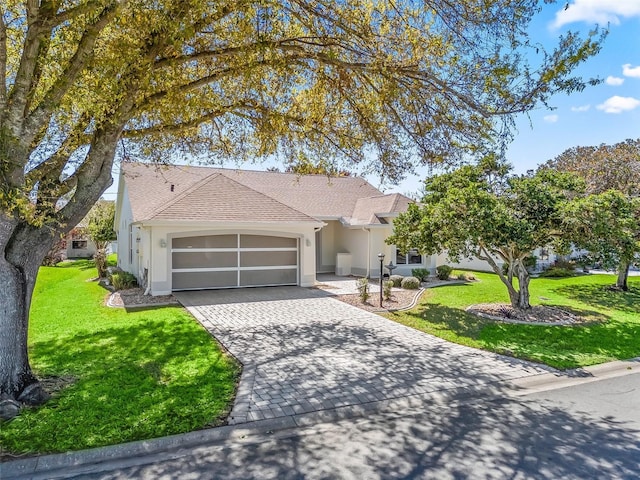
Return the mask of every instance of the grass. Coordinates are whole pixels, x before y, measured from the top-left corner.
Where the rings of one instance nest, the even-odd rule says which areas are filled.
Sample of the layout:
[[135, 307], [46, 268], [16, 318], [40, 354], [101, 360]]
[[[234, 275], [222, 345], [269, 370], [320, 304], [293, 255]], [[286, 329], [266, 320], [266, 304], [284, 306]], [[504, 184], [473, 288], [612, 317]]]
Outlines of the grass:
[[478, 318], [463, 311], [467, 306], [479, 303], [508, 303], [508, 292], [495, 274], [473, 272], [480, 282], [446, 286], [426, 290], [417, 306], [410, 311], [393, 313], [385, 316], [398, 322], [456, 343], [543, 363], [560, 369], [573, 368], [640, 356], [640, 277], [629, 277], [630, 292], [613, 291], [607, 287], [615, 283], [615, 277], [608, 275], [592, 275], [567, 278], [533, 278], [530, 285], [532, 305], [541, 304], [564, 308], [592, 320], [592, 322], [576, 326], [539, 326], [501, 323]]
[[129, 312], [104, 306], [106, 291], [95, 282], [86, 281], [96, 275], [91, 261], [75, 261], [41, 269], [34, 294], [29, 335], [29, 349], [32, 367], [40, 379], [66, 385], [43, 407], [23, 411], [20, 416], [0, 426], [0, 444], [5, 451], [14, 454], [59, 452], [107, 445], [186, 432], [222, 423], [231, 406], [240, 369], [238, 365], [189, 314], [179, 307], [162, 307]]

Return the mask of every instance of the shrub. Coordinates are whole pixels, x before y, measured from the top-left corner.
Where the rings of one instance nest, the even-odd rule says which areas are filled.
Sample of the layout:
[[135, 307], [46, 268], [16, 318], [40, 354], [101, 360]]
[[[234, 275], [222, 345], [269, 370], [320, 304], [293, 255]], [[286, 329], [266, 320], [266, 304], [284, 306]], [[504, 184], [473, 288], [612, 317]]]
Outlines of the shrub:
[[558, 278], [571, 277], [576, 275], [574, 270], [572, 269], [554, 267], [550, 267], [550, 268], [540, 273], [540, 277]]
[[116, 290], [121, 290], [131, 288], [137, 286], [137, 281], [135, 276], [131, 273], [122, 271], [119, 271], [112, 274], [109, 279], [111, 283]]
[[393, 283], [393, 287], [399, 288], [401, 287], [401, 283], [404, 277], [400, 275], [391, 275], [390, 277], [390, 281]]
[[462, 272], [457, 275], [457, 279], [459, 280], [468, 281], [474, 281], [478, 279], [471, 273], [467, 272]]
[[430, 273], [428, 269], [420, 268], [414, 268], [416, 269], [412, 269], [412, 275], [422, 281], [426, 281]]
[[401, 281], [401, 286], [402, 288], [411, 290], [414, 289], [418, 289], [420, 286], [420, 281], [418, 278], [414, 277], [406, 277]]
[[391, 297], [391, 291], [394, 284], [392, 281], [388, 280], [383, 282], [383, 296], [384, 300], [389, 300]]
[[356, 280], [356, 285], [360, 299], [361, 299], [362, 303], [366, 303], [370, 295], [369, 284], [369, 280], [365, 277]]
[[573, 271], [574, 270], [576, 265], [573, 261], [560, 258], [558, 258], [553, 264], [551, 268], [555, 268]]
[[441, 280], [445, 280], [449, 279], [449, 277], [453, 269], [451, 266], [447, 265], [441, 265], [436, 268], [436, 272], [437, 278]]

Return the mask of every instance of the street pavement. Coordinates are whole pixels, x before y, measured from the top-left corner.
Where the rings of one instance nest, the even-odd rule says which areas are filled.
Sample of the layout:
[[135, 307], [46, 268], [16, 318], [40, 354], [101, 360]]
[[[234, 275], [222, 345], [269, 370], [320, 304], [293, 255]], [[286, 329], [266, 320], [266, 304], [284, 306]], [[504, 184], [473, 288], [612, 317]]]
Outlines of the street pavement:
[[58, 478], [97, 479], [385, 479], [407, 478], [434, 479], [637, 479], [640, 471], [640, 361], [635, 360], [573, 371], [561, 377], [550, 375], [519, 380], [481, 395], [454, 398], [435, 395], [420, 404], [405, 405], [397, 409], [392, 405], [368, 415], [323, 421], [318, 413], [315, 424], [310, 417], [296, 425], [279, 428], [275, 420], [254, 422], [255, 428], [242, 425], [230, 427], [217, 437], [202, 431], [199, 441], [194, 435], [134, 444], [120, 446], [119, 455], [112, 455], [104, 448], [102, 457], [87, 452], [41, 459], [39, 468], [5, 472], [0, 478], [54, 479]]

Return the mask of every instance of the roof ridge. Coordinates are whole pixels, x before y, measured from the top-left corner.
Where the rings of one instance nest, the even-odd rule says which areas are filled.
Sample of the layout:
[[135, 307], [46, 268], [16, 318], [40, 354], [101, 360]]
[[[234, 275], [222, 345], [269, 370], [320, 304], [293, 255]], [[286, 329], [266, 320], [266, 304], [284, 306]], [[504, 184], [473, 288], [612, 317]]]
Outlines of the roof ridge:
[[235, 180], [231, 178], [224, 173], [220, 173], [220, 175], [233, 182], [239, 185], [260, 195], [266, 197], [290, 210], [294, 211], [311, 219], [318, 220], [318, 219], [297, 209], [278, 200], [265, 193], [259, 191], [249, 186]]
[[223, 175], [217, 172], [213, 172], [199, 181], [198, 181], [184, 191], [168, 201], [161, 205], [153, 211], [147, 216], [151, 219], [165, 211], [172, 206], [183, 199], [191, 193], [215, 178], [215, 177]]

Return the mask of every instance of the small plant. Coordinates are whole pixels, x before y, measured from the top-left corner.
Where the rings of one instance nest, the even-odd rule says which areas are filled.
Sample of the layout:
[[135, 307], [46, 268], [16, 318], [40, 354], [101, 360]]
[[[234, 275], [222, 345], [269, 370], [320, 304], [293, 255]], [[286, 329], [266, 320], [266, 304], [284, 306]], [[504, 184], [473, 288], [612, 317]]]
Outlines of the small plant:
[[551, 268], [555, 268], [573, 271], [574, 270], [576, 265], [573, 261], [564, 259], [563, 258], [559, 258], [553, 263]]
[[391, 294], [392, 288], [394, 285], [393, 281], [388, 280], [383, 282], [383, 298], [384, 300], [388, 300], [391, 298]]
[[116, 290], [122, 290], [132, 288], [137, 286], [137, 281], [136, 277], [132, 274], [128, 272], [122, 271], [112, 273], [110, 277], [110, 282]]
[[360, 299], [361, 299], [362, 303], [366, 303], [370, 296], [369, 280], [365, 277], [356, 280], [356, 285]]
[[551, 267], [539, 274], [540, 277], [555, 278], [559, 278], [572, 277], [576, 275], [575, 271], [572, 269], [553, 267]]
[[420, 268], [414, 268], [416, 269], [412, 269], [412, 276], [417, 278], [421, 281], [426, 281], [430, 273], [428, 269]]
[[452, 266], [446, 265], [441, 265], [436, 268], [436, 275], [438, 279], [443, 280], [448, 280], [453, 270]]
[[420, 286], [420, 281], [418, 278], [414, 277], [406, 277], [402, 280], [401, 285], [403, 289], [413, 290], [414, 289], [418, 289]]
[[469, 272], [461, 272], [456, 275], [457, 280], [468, 281], [475, 281], [477, 280], [476, 276]]
[[393, 287], [399, 288], [401, 287], [401, 283], [404, 277], [400, 275], [391, 275], [390, 277], [390, 281], [393, 283]]

